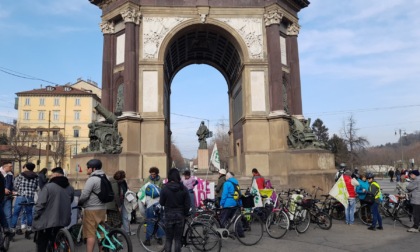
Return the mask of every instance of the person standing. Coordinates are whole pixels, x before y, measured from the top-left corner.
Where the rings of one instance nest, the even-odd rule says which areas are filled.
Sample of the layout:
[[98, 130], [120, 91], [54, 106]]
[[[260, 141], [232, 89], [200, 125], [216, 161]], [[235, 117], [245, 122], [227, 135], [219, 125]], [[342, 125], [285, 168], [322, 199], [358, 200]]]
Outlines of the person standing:
[[216, 196], [216, 206], [220, 207], [220, 201], [222, 196], [223, 186], [224, 182], [225, 184], [226, 178], [226, 170], [224, 169], [220, 169], [219, 171], [219, 175], [218, 182], [215, 188]]
[[41, 168], [41, 172], [40, 170], [38, 174], [39, 180], [39, 187], [42, 191], [42, 189], [48, 182], [48, 178], [47, 176], [48, 170], [47, 168], [43, 168], [42, 170]]
[[359, 184], [356, 179], [352, 179], [351, 174], [352, 176], [352, 172], [350, 170], [346, 170], [343, 175], [343, 176], [349, 196], [348, 201], [348, 206], [345, 210], [346, 222], [346, 224], [351, 225], [355, 224], [354, 223], [354, 215], [356, 204], [356, 193], [355, 189]]
[[13, 198], [12, 196], [14, 184], [13, 185], [14, 177], [12, 172], [13, 166], [11, 162], [5, 162], [0, 169], [0, 171], [4, 177], [5, 181], [5, 185], [4, 192], [5, 193], [4, 198], [2, 202], [2, 208], [4, 212], [8, 227], [11, 227], [12, 211], [12, 204]]
[[[367, 173], [366, 177], [370, 185], [369, 184], [369, 189], [368, 193], [373, 194], [375, 199], [371, 207], [371, 211], [373, 220], [371, 226], [368, 227], [369, 230], [375, 231], [376, 229], [380, 230], [383, 230], [382, 220], [378, 207], [380, 203], [382, 196], [381, 198], [381, 193], [379, 184], [374, 180], [374, 176], [373, 173]], [[377, 222], [378, 223], [378, 227], [376, 228], [376, 227]]]
[[420, 175], [418, 170], [413, 170], [414, 171], [411, 171], [409, 177], [410, 175], [411, 182], [407, 185], [406, 189], [411, 195], [410, 202], [413, 208], [413, 226], [409, 229], [406, 231], [411, 232], [417, 233], [419, 232], [420, 218], [420, 179], [419, 175]]
[[30, 239], [30, 235], [32, 232], [33, 208], [34, 207], [29, 205], [25, 206], [22, 206], [21, 203], [34, 203], [34, 196], [39, 184], [38, 178], [38, 174], [32, 171], [35, 169], [35, 164], [28, 162], [23, 167], [23, 172], [18, 176], [16, 178], [14, 182], [14, 191], [16, 191], [18, 196], [16, 198], [14, 204], [14, 209], [12, 218], [11, 229], [12, 233], [14, 233], [20, 213], [23, 207], [25, 208], [27, 227], [25, 233], [25, 238]]
[[396, 180], [396, 182], [401, 182], [401, 171], [397, 168], [395, 172]]
[[125, 171], [121, 170], [120, 170], [115, 173], [113, 177], [116, 181], [118, 186], [116, 194], [114, 193], [116, 196], [116, 201], [119, 212], [120, 210], [122, 221], [122, 227], [125, 232], [130, 235], [131, 235], [130, 228], [130, 222], [129, 215], [124, 205], [124, 203], [125, 195], [128, 190], [128, 185], [126, 181], [126, 175]]
[[175, 246], [175, 252], [181, 252], [181, 239], [183, 232], [184, 228], [184, 224], [185, 218], [189, 215], [190, 203], [190, 199], [188, 191], [186, 187], [182, 184], [178, 169], [174, 168], [170, 168], [168, 175], [168, 183], [166, 183], [161, 192], [159, 201], [160, 205], [164, 207], [165, 213], [165, 232], [166, 236], [165, 251], [168, 252], [172, 251], [172, 243], [174, 240]]
[[[223, 191], [221, 200], [220, 205], [222, 209], [220, 218], [221, 226], [225, 227], [230, 219], [235, 215], [236, 211], [238, 211], [237, 207], [242, 207], [242, 202], [239, 196], [237, 200], [234, 197], [235, 192], [235, 188], [239, 183], [232, 172], [228, 172], [226, 176], [226, 181], [223, 186]], [[240, 221], [238, 228], [238, 234], [240, 237], [244, 237], [244, 232]]]
[[252, 184], [255, 179], [257, 184], [259, 190], [261, 190], [265, 188], [265, 181], [264, 177], [261, 176], [259, 172], [256, 168], [253, 168], [252, 171], [253, 178], [252, 179], [251, 186], [252, 188]]
[[148, 183], [149, 182], [157, 186], [161, 189], [162, 189], [163, 181], [159, 175], [159, 169], [156, 167], [151, 167], [149, 170], [149, 177], [144, 180], [144, 184]]
[[189, 170], [185, 170], [183, 174], [184, 175], [184, 179], [182, 181], [183, 185], [187, 188], [189, 193], [191, 206], [191, 215], [194, 216], [195, 216], [196, 211], [195, 198], [194, 192], [194, 188], [198, 183], [198, 181], [194, 178], [191, 177], [191, 173]]
[[390, 178], [390, 182], [393, 182], [394, 172], [393, 168], [392, 170], [391, 168], [388, 173], [388, 175]]
[[34, 240], [37, 245], [37, 252], [43, 252], [47, 251], [47, 246], [49, 241], [53, 242], [56, 235], [60, 229], [70, 224], [71, 220], [71, 204], [74, 198], [74, 189], [69, 183], [68, 179], [64, 176], [64, 172], [61, 167], [57, 167], [51, 170], [51, 179], [48, 183], [44, 185], [43, 189], [39, 192], [38, 199], [35, 206], [33, 226], [33, 230], [35, 231], [35, 236]]
[[97, 195], [101, 189], [101, 178], [97, 175], [102, 176], [106, 174], [102, 170], [102, 162], [97, 159], [92, 159], [87, 162], [87, 174], [89, 177], [86, 182], [81, 194], [78, 204], [84, 208], [83, 225], [83, 235], [86, 240], [86, 252], [93, 252], [95, 246], [96, 232], [99, 223], [104, 222], [106, 218], [106, 205], [101, 201]]
[[364, 205], [364, 200], [368, 191], [369, 191], [369, 183], [366, 178], [366, 175], [364, 174], [362, 174], [358, 180], [359, 184], [360, 185], [356, 187], [356, 192], [359, 198], [361, 206], [363, 203]]

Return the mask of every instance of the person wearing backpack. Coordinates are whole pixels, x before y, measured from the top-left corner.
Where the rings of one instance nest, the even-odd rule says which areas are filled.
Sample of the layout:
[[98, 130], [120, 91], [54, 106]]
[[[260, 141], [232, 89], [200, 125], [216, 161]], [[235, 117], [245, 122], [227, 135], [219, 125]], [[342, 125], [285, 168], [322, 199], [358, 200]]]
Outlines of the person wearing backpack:
[[[237, 180], [232, 172], [228, 172], [226, 175], [226, 181], [223, 185], [223, 189], [222, 196], [220, 203], [221, 208], [223, 208], [221, 212], [220, 220], [222, 227], [226, 227], [228, 221], [235, 215], [238, 206], [240, 207], [242, 206], [241, 195], [239, 184]], [[238, 234], [240, 237], [244, 237], [244, 232], [242, 226], [243, 225], [239, 225], [238, 230]]]
[[[83, 225], [83, 236], [86, 240], [86, 252], [93, 252], [95, 246], [96, 232], [99, 223], [105, 221], [106, 217], [106, 202], [101, 201], [100, 197], [102, 189], [102, 176], [106, 178], [104, 171], [102, 171], [102, 162], [97, 159], [92, 159], [87, 162], [87, 174], [89, 177], [86, 182], [79, 199], [79, 205], [84, 208]], [[112, 186], [111, 191], [112, 193]]]

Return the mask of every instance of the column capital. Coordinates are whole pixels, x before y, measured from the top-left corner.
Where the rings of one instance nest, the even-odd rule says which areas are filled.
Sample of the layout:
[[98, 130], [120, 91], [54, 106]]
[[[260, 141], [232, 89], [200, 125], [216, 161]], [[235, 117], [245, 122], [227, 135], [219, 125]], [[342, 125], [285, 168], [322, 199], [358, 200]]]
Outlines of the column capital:
[[121, 15], [125, 23], [130, 22], [134, 23], [138, 25], [140, 24], [140, 19], [141, 15], [140, 11], [136, 10], [131, 7], [127, 7], [126, 9], [120, 12]]
[[101, 30], [103, 34], [113, 34], [115, 31], [114, 23], [112, 22], [106, 21], [104, 21], [99, 24]]
[[296, 23], [292, 23], [288, 25], [287, 30], [287, 35], [292, 36], [297, 36], [299, 33], [300, 29], [300, 25]]
[[275, 24], [279, 25], [283, 17], [283, 13], [279, 10], [281, 9], [275, 9], [277, 10], [272, 10], [265, 13], [264, 16], [265, 26], [269, 26]]

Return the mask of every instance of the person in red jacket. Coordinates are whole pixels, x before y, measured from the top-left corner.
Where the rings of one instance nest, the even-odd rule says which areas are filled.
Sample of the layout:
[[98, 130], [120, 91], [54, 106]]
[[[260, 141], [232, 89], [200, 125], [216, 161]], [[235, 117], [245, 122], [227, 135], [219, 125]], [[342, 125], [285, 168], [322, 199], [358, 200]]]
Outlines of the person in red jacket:
[[348, 207], [347, 207], [345, 212], [346, 220], [346, 224], [351, 225], [355, 224], [354, 223], [354, 215], [356, 204], [356, 199], [357, 195], [355, 189], [355, 187], [359, 185], [359, 184], [356, 179], [352, 179], [352, 173], [350, 170], [346, 170], [343, 175], [343, 179], [344, 179], [349, 196], [348, 201]]
[[264, 177], [262, 177], [256, 168], [253, 168], [252, 171], [253, 176], [251, 185], [251, 187], [253, 182], [255, 179], [259, 190], [264, 189], [265, 187], [265, 181]]

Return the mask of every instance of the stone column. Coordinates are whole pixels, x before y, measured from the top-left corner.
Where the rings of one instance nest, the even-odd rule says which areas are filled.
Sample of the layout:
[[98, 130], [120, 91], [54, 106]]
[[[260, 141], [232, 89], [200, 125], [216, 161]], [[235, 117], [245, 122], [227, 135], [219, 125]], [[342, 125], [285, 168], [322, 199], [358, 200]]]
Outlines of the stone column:
[[129, 7], [121, 12], [121, 15], [124, 20], [125, 24], [125, 43], [124, 66], [124, 103], [123, 112], [137, 112], [136, 103], [137, 96], [136, 73], [136, 36], [135, 38], [136, 30], [136, 25], [140, 25], [140, 12], [130, 7]]
[[288, 26], [287, 31], [287, 36], [286, 40], [288, 55], [288, 64], [290, 68], [290, 76], [291, 98], [292, 104], [290, 113], [293, 115], [302, 116], [302, 103], [301, 92], [300, 69], [298, 47], [297, 37], [300, 29], [300, 27], [297, 23], [293, 23]]
[[113, 68], [112, 61], [112, 45], [114, 30], [114, 23], [107, 21], [103, 21], [100, 25], [104, 38], [103, 45], [103, 52], [102, 75], [102, 104], [108, 111], [114, 111], [111, 104], [111, 100], [112, 92], [111, 94], [112, 78], [112, 66]]
[[268, 62], [268, 66], [269, 78], [268, 76], [269, 86], [270, 111], [284, 111], [283, 99], [282, 84], [282, 65], [281, 60], [280, 37], [280, 25], [283, 15], [279, 10], [272, 10], [264, 14], [267, 38]]

